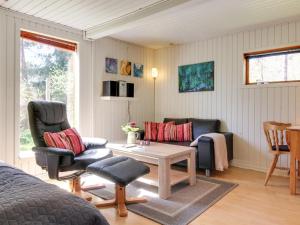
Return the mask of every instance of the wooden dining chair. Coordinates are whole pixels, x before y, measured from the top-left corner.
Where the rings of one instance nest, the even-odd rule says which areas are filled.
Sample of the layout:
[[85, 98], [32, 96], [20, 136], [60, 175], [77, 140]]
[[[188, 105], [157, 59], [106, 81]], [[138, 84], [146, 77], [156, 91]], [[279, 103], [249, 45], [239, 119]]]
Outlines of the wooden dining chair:
[[[287, 123], [283, 123], [272, 121], [268, 121], [263, 123], [264, 132], [267, 140], [269, 149], [270, 151], [273, 155], [273, 159], [271, 164], [268, 170], [265, 181], [265, 186], [266, 186], [268, 182], [276, 167], [278, 160], [279, 156], [283, 154], [289, 154], [290, 152], [289, 147], [286, 140], [286, 128], [291, 126], [291, 124]], [[287, 169], [285, 168], [278, 168], [281, 169]]]

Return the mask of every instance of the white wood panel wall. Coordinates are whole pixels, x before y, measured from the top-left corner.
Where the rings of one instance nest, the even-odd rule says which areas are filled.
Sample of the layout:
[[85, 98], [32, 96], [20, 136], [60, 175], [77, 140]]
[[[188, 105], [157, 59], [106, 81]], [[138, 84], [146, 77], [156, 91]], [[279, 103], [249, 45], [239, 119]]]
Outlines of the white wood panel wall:
[[[34, 158], [20, 159], [18, 153], [18, 141], [19, 89], [19, 30], [24, 29], [55, 36], [66, 39], [75, 41], [79, 43], [79, 59], [80, 63], [79, 68], [80, 73], [79, 82], [79, 127], [80, 133], [84, 136], [91, 136], [104, 137], [110, 140], [124, 138], [120, 126], [128, 121], [127, 102], [107, 102], [100, 99], [102, 85], [102, 80], [126, 80], [135, 83], [135, 92], [137, 100], [130, 104], [131, 116], [132, 120], [137, 121], [142, 127], [142, 122], [146, 120], [152, 120], [154, 117], [153, 105], [154, 107], [154, 95], [153, 82], [150, 72], [154, 62], [154, 51], [149, 49], [107, 38], [96, 41], [94, 43], [83, 40], [81, 31], [75, 30], [18, 13], [10, 12], [6, 10], [0, 9], [0, 105], [0, 159], [11, 164], [15, 165], [28, 172], [36, 175], [41, 173], [41, 170], [36, 166]], [[120, 59], [127, 59], [133, 62], [144, 64], [145, 75], [143, 79], [106, 74], [105, 73], [104, 63], [105, 57], [112, 57]]]
[[[121, 125], [122, 125], [128, 122], [128, 101], [107, 101], [101, 100], [102, 88], [102, 80], [123, 80], [134, 83], [135, 87], [135, 96], [136, 100], [130, 103], [131, 121], [136, 121], [139, 126], [143, 127], [143, 122], [155, 119], [154, 118], [154, 84], [151, 75], [151, 69], [154, 63], [154, 51], [150, 49], [127, 43], [111, 38], [104, 38], [93, 42], [93, 66], [94, 82], [93, 80], [94, 90], [93, 94], [94, 100], [94, 113], [93, 117], [94, 125], [94, 134], [98, 137], [104, 137], [110, 140], [124, 139], [125, 135], [121, 130]], [[126, 76], [111, 74], [105, 72], [105, 57], [117, 58], [120, 66], [120, 60], [125, 59], [129, 60], [132, 63], [140, 63], [144, 65], [144, 78], [136, 78], [132, 76]]]
[[86, 136], [93, 136], [92, 121], [92, 109], [93, 105], [92, 96], [92, 84], [93, 80], [92, 75], [92, 43], [88, 41], [83, 41], [81, 31], [76, 30], [38, 19], [18, 13], [11, 12], [0, 8], [0, 98], [0, 159], [6, 162], [17, 166], [33, 174], [42, 173], [35, 163], [34, 158], [20, 159], [18, 153], [18, 126], [19, 104], [19, 45], [19, 34], [20, 29], [25, 29], [58, 37], [74, 41], [79, 43], [79, 59], [80, 63], [79, 68], [79, 104], [84, 103], [84, 107], [79, 107], [79, 118], [80, 124], [79, 129], [82, 134]]
[[[156, 118], [159, 122], [165, 117], [217, 118], [222, 120], [222, 130], [234, 132], [234, 165], [241, 167], [264, 171], [269, 164], [270, 160], [262, 128], [262, 122], [268, 120], [276, 120], [300, 125], [300, 84], [278, 85], [271, 85], [260, 87], [255, 86], [247, 87], [243, 85], [244, 76], [243, 67], [243, 53], [254, 50], [272, 48], [300, 43], [300, 21], [290, 21], [285, 23], [270, 25], [240, 32], [183, 45], [175, 46], [155, 51], [155, 61], [159, 71], [159, 76], [157, 80], [156, 99]], [[178, 93], [178, 65], [182, 65], [202, 62], [215, 60], [215, 92]], [[288, 157], [281, 157], [280, 166], [288, 166]]]
[[[20, 160], [15, 149], [17, 136], [16, 124], [16, 115], [18, 115], [18, 94], [19, 64], [18, 53], [19, 49], [18, 38], [18, 29], [23, 28], [76, 41], [80, 44], [80, 78], [79, 82], [80, 114], [80, 132], [86, 136], [106, 137], [110, 140], [125, 138], [119, 127], [128, 121], [127, 102], [101, 101], [102, 80], [125, 80], [135, 83], [135, 92], [137, 100], [130, 103], [131, 119], [137, 121], [141, 127], [144, 120], [154, 120], [154, 99], [153, 81], [150, 69], [155, 65], [159, 70], [159, 76], [157, 80], [155, 118], [159, 121], [168, 116], [181, 117], [212, 118], [218, 118], [222, 120], [222, 130], [234, 132], [234, 159], [233, 164], [241, 167], [259, 170], [265, 170], [270, 160], [262, 130], [262, 122], [268, 120], [278, 120], [295, 124], [300, 124], [300, 86], [291, 84], [287, 86], [277, 85], [272, 85], [261, 87], [243, 87], [243, 53], [249, 51], [296, 44], [300, 44], [300, 21], [292, 21], [240, 32], [183, 45], [162, 49], [156, 51], [109, 38], [100, 39], [92, 43], [82, 40], [81, 32], [31, 17], [0, 9], [0, 147], [0, 159], [17, 166], [35, 175], [41, 172], [32, 158]], [[215, 60], [215, 91], [178, 94], [178, 65], [209, 61]], [[145, 75], [143, 79], [105, 73], [104, 60], [106, 56], [144, 64]], [[288, 157], [283, 157], [280, 162], [281, 166], [288, 166]]]

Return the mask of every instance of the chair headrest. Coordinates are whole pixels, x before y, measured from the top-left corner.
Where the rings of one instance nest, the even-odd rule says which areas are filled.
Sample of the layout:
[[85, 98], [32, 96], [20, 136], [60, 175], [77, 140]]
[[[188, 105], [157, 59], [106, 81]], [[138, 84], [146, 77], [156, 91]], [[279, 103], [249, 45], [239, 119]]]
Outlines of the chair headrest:
[[28, 105], [28, 109], [33, 113], [35, 118], [37, 118], [42, 122], [49, 125], [61, 123], [67, 120], [66, 104], [61, 102], [39, 101], [30, 101]]

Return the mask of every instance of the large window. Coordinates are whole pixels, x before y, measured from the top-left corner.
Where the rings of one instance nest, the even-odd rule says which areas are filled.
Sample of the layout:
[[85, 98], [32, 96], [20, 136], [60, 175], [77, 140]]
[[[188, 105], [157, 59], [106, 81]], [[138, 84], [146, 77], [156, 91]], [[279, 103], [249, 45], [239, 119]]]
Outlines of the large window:
[[295, 47], [290, 47], [271, 50], [262, 51], [249, 53], [244, 54], [245, 61], [246, 65], [246, 84], [265, 83], [291, 82], [300, 81], [300, 46], [293, 46]]
[[21, 31], [20, 46], [20, 150], [22, 151], [31, 150], [33, 143], [29, 127], [27, 108], [28, 102], [32, 100], [46, 100], [61, 101], [67, 104], [68, 117], [70, 124], [74, 126], [76, 122], [75, 97], [75, 88], [76, 62], [76, 44], [74, 43], [25, 31]]

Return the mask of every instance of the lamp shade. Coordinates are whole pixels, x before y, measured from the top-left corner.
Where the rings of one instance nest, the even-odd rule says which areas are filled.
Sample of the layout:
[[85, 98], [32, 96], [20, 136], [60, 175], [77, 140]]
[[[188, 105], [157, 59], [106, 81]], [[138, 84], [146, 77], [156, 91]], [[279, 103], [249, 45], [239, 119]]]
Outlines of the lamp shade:
[[158, 72], [157, 68], [153, 68], [152, 67], [151, 74], [154, 79], [158, 77]]

